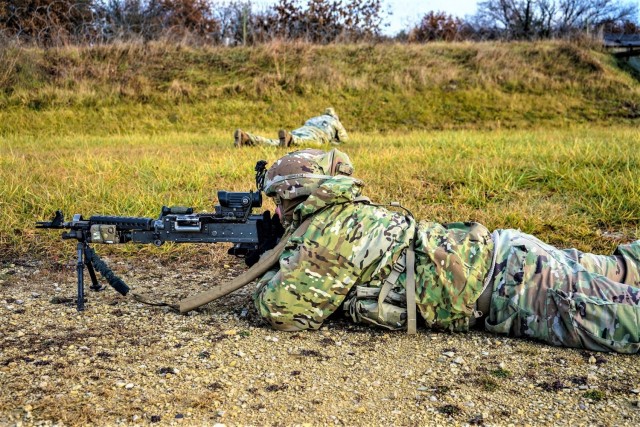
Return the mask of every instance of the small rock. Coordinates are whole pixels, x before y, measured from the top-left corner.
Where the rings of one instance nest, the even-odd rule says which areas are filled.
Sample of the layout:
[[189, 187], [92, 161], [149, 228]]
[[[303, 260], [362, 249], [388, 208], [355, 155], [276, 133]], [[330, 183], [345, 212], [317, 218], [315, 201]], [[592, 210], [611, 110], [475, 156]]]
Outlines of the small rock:
[[640, 389], [633, 389], [632, 388], [631, 393], [636, 394], [640, 394]]
[[459, 356], [460, 357], [456, 357], [453, 361], [453, 363], [460, 365], [463, 365], [465, 362], [463, 358]]
[[431, 395], [429, 399], [430, 401], [434, 402], [438, 401], [438, 399], [435, 395]]
[[590, 364], [594, 364], [596, 363], [596, 359], [593, 355], [589, 357], [588, 363]]
[[116, 387], [121, 388], [125, 387], [126, 385], [126, 383], [121, 381], [117, 381], [119, 382], [116, 382]]
[[241, 351], [237, 351], [236, 354], [239, 357], [245, 357], [246, 355], [245, 353]]
[[444, 352], [443, 355], [449, 358], [453, 358], [455, 355], [455, 353], [451, 351], [446, 351], [448, 352]]
[[227, 330], [223, 332], [224, 335], [229, 336], [233, 336], [237, 334], [237, 331], [234, 329], [230, 329], [232, 330]]
[[22, 300], [17, 300], [16, 299], [15, 304], [20, 305], [24, 304], [24, 301]]
[[133, 383], [129, 383], [125, 385], [125, 389], [131, 390], [130, 389], [134, 388], [134, 384]]

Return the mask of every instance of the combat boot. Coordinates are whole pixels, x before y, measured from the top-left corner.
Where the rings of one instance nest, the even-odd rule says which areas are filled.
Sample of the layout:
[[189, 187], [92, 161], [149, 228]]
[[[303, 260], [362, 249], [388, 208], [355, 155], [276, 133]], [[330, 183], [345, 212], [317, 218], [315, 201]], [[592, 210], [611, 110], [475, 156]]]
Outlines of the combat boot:
[[292, 137], [291, 133], [283, 129], [280, 129], [278, 133], [281, 148], [282, 147], [288, 147], [291, 145], [293, 137]]
[[250, 139], [246, 132], [245, 132], [240, 129], [236, 129], [234, 133], [234, 145], [235, 147], [239, 147], [247, 145], [252, 145], [250, 141]]

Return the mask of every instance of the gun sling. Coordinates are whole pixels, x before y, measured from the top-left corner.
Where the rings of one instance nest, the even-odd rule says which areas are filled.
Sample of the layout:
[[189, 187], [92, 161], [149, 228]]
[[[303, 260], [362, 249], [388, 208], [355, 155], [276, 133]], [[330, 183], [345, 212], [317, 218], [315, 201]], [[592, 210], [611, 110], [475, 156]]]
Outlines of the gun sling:
[[181, 300], [178, 308], [181, 313], [185, 313], [213, 301], [234, 291], [250, 283], [263, 275], [274, 265], [278, 263], [279, 259], [285, 248], [290, 237], [300, 237], [305, 233], [312, 219], [310, 216], [296, 229], [292, 235], [287, 235], [283, 236], [278, 244], [271, 250], [267, 252], [261, 257], [260, 261], [246, 271], [229, 282], [223, 284], [203, 293]]

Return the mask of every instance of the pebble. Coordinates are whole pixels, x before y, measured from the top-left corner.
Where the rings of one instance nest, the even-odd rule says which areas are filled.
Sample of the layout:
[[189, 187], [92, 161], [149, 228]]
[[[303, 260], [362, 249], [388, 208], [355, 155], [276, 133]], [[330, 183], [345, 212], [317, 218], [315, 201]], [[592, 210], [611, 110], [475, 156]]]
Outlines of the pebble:
[[588, 359], [589, 364], [594, 364], [596, 363], [596, 359], [593, 355], [591, 357], [590, 355], [589, 361]]
[[[99, 425], [215, 425], [318, 425], [433, 425], [470, 424], [479, 418], [487, 425], [578, 425], [595, 419], [601, 425], [640, 425], [640, 385], [636, 366], [615, 355], [607, 356], [609, 364], [590, 364], [579, 350], [548, 347], [522, 340], [498, 341], [491, 335], [474, 331], [463, 335], [421, 331], [424, 340], [407, 339], [405, 335], [338, 321], [319, 332], [283, 333], [254, 325], [255, 310], [243, 321], [237, 314], [244, 300], [233, 295], [201, 312], [198, 318], [168, 314], [156, 309], [137, 309], [134, 303], [119, 299], [116, 308], [105, 303], [119, 298], [106, 292], [88, 295], [91, 303], [80, 317], [70, 305], [51, 306], [48, 301], [54, 294], [49, 281], [41, 286], [41, 299], [30, 299], [31, 288], [10, 295], [25, 301], [23, 307], [11, 302], [16, 309], [28, 307], [34, 316], [18, 316], [5, 310], [0, 296], [0, 312], [8, 313], [5, 325], [9, 333], [0, 338], [3, 353], [0, 359], [0, 378], [11, 379], [9, 387], [18, 408], [44, 395], [60, 403], [68, 416], [81, 420], [83, 405], [95, 401]], [[53, 425], [57, 411], [38, 402], [30, 420], [23, 414], [5, 424]], [[592, 402], [583, 396], [590, 386], [610, 386], [621, 391], [609, 394], [604, 402]], [[177, 293], [160, 282], [156, 291], [148, 279], [141, 279], [140, 289], [177, 298]], [[76, 366], [85, 372], [84, 360], [90, 360], [93, 373], [82, 377], [64, 374]], [[492, 373], [498, 367], [514, 371], [510, 379], [495, 378]], [[546, 391], [540, 384], [553, 384], [557, 380], [571, 388]], [[462, 411], [453, 417], [438, 411], [449, 405]], [[499, 386], [485, 393], [483, 379], [492, 379]], [[348, 370], [330, 369], [345, 361], [351, 362]], [[26, 338], [15, 339], [20, 330], [34, 343], [25, 344]], [[171, 365], [181, 369], [180, 378], [168, 370]], [[118, 324], [118, 335], [111, 334], [107, 326]], [[104, 389], [113, 399], [96, 399]], [[167, 399], [187, 393], [194, 399]], [[292, 403], [301, 392], [306, 399]], [[118, 308], [124, 318], [111, 315]], [[398, 364], [397, 360], [414, 360], [408, 364]], [[237, 291], [248, 297], [251, 289]], [[76, 333], [83, 339], [66, 339]], [[281, 337], [283, 344], [270, 345]], [[443, 363], [428, 365], [434, 358]], [[526, 396], [526, 401], [518, 400], [513, 396]], [[126, 398], [131, 405], [120, 405]], [[149, 275], [158, 273], [147, 267]], [[150, 423], [153, 414], [157, 423]]]

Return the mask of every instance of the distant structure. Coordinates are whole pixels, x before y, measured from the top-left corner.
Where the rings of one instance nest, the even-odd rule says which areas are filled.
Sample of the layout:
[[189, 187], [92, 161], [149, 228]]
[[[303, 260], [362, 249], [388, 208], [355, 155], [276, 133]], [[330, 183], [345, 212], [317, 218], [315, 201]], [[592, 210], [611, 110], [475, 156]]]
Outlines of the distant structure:
[[640, 56], [640, 34], [605, 34], [603, 36], [603, 41], [605, 48], [611, 49], [616, 57], [623, 58], [628, 58], [636, 56]]

